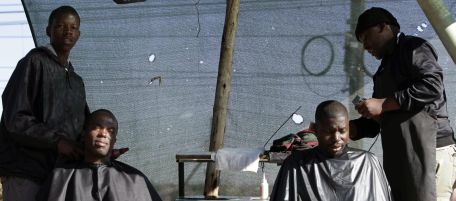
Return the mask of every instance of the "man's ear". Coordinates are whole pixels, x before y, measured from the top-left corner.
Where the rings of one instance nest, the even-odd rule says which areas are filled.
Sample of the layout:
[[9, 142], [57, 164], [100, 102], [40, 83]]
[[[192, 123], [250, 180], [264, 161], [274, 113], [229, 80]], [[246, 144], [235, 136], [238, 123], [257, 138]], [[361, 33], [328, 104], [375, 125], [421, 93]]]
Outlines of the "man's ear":
[[79, 40], [81, 32], [79, 29], [76, 34], [76, 42]]
[[391, 29], [390, 25], [387, 24], [383, 22], [384, 23], [381, 23], [377, 25], [379, 28], [379, 33], [389, 29]]
[[51, 30], [50, 26], [47, 26], [46, 29], [46, 34], [49, 38], [50, 36], [50, 28]]
[[314, 122], [310, 122], [309, 127], [309, 129], [314, 130], [316, 130], [316, 123]]

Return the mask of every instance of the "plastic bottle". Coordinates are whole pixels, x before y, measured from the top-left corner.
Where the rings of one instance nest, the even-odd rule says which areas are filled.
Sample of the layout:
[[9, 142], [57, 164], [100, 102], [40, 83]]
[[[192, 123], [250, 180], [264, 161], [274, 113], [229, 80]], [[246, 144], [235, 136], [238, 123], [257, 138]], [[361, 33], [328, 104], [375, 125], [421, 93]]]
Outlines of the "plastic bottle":
[[263, 200], [264, 200], [268, 199], [269, 195], [269, 186], [265, 176], [265, 174], [263, 171], [263, 177], [262, 181], [260, 185], [260, 199]]

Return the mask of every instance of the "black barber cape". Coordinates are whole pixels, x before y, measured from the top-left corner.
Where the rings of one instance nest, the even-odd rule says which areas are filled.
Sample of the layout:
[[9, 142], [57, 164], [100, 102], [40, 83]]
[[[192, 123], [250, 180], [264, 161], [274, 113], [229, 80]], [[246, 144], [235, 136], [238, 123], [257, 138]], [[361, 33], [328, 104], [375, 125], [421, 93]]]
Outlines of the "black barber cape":
[[341, 155], [336, 158], [329, 158], [324, 155], [321, 150], [317, 148], [306, 150], [293, 152], [284, 162], [277, 176], [271, 196], [271, 201], [281, 201], [285, 200], [294, 201], [388, 201], [392, 200], [388, 183], [382, 168], [379, 163], [378, 159], [371, 153], [366, 151], [346, 147]]
[[37, 196], [37, 201], [131, 201], [161, 201], [160, 197], [145, 175], [138, 170], [121, 162], [113, 160], [109, 165], [91, 165], [84, 163], [77, 163], [61, 165], [61, 167], [55, 168], [52, 174], [45, 183]]

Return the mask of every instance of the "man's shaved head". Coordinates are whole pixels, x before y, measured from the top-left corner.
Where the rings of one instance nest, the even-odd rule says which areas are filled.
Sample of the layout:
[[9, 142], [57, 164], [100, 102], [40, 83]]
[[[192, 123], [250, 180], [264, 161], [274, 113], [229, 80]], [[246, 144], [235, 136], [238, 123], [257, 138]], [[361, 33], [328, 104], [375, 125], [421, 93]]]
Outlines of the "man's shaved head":
[[94, 122], [95, 122], [96, 119], [100, 117], [98, 116], [104, 115], [108, 116], [110, 118], [115, 122], [116, 126], [117, 126], [118, 123], [116, 118], [114, 114], [109, 110], [105, 109], [98, 109], [90, 114], [87, 118], [85, 124], [85, 126], [87, 126]]
[[322, 102], [318, 105], [315, 114], [316, 128], [316, 132], [319, 143], [318, 148], [326, 153], [328, 157], [336, 157], [343, 153], [343, 151], [348, 141], [349, 137], [349, 122], [347, 109], [344, 105], [337, 101], [331, 100]]
[[318, 105], [315, 114], [315, 120], [317, 124], [322, 122], [327, 119], [333, 117], [344, 115], [348, 117], [348, 112], [345, 106], [341, 103], [337, 101], [333, 100], [329, 100], [323, 102]]

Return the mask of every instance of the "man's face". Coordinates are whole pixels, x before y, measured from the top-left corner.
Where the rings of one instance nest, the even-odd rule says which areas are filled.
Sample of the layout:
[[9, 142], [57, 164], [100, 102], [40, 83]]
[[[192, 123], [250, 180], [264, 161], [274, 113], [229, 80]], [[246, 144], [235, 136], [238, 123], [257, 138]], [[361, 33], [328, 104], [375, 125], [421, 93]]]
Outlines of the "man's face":
[[364, 49], [377, 59], [382, 59], [384, 56], [386, 52], [387, 45], [386, 44], [388, 43], [392, 36], [392, 31], [388, 32], [389, 25], [383, 24], [378, 24], [367, 29], [359, 35], [360, 42], [363, 44]]
[[109, 115], [105, 113], [100, 113], [90, 122], [87, 128], [87, 132], [85, 136], [85, 146], [86, 154], [90, 154], [95, 157], [101, 159], [107, 157], [112, 149], [116, 140], [117, 131], [118, 127], [116, 120]]
[[74, 46], [78, 40], [80, 35], [80, 21], [78, 17], [70, 13], [61, 13], [63, 14], [58, 14], [52, 22], [52, 24], [47, 27], [47, 34], [50, 38], [50, 42], [57, 51], [70, 51]]
[[319, 147], [329, 155], [327, 156], [333, 157], [337, 156], [341, 154], [343, 149], [347, 143], [349, 138], [349, 127], [348, 118], [344, 115], [338, 115], [336, 116], [325, 119], [321, 122], [317, 123], [316, 127], [317, 136], [319, 143]]

